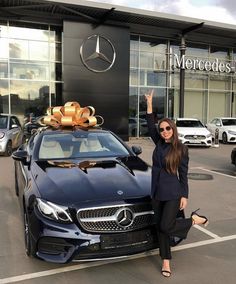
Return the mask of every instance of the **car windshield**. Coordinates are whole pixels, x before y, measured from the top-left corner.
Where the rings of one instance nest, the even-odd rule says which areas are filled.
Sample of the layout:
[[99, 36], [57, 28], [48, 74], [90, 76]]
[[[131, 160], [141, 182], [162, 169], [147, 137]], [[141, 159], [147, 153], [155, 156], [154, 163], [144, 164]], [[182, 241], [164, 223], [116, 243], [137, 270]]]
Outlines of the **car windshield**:
[[94, 158], [107, 157], [128, 156], [129, 152], [115, 136], [108, 132], [90, 133], [86, 131], [82, 131], [74, 133], [58, 134], [54, 134], [44, 135], [40, 145], [39, 154], [39, 159], [65, 159], [88, 158], [92, 157]]
[[176, 126], [179, 127], [204, 127], [204, 125], [200, 122], [202, 121], [196, 120], [177, 120], [176, 122]]
[[236, 126], [236, 119], [222, 119], [222, 122], [223, 126]]
[[6, 129], [7, 128], [7, 124], [8, 118], [9, 117], [0, 115], [0, 129]]

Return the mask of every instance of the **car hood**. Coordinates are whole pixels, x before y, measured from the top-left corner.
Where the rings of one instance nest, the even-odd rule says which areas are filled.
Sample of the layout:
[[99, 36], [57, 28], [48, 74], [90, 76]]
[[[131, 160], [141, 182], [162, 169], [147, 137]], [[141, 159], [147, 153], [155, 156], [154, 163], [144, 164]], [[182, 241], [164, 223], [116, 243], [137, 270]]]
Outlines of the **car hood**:
[[149, 196], [151, 189], [151, 168], [143, 161], [137, 157], [128, 157], [121, 159], [115, 159], [80, 161], [36, 161], [32, 167], [32, 170], [41, 198], [63, 205], [76, 204], [76, 203], [96, 201], [120, 200], [141, 197]]
[[210, 134], [209, 130], [205, 129], [207, 128], [201, 127], [198, 128], [194, 127], [177, 127], [179, 135], [180, 134], [184, 134], [184, 135], [188, 134], [197, 135], [206, 135]]
[[222, 129], [227, 131], [231, 130], [232, 131], [236, 131], [236, 126], [232, 125], [228, 126], [223, 126]]

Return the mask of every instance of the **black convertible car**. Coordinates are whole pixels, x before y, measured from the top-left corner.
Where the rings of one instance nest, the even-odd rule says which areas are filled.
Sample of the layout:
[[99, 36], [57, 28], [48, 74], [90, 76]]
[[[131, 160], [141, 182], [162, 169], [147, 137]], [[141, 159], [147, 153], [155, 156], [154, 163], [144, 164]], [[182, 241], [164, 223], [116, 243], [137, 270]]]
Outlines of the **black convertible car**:
[[97, 259], [131, 255], [158, 247], [153, 221], [153, 213], [150, 200], [151, 168], [137, 156], [142, 152], [140, 148], [134, 146], [130, 148], [110, 131], [94, 128], [84, 130], [80, 129], [61, 129], [41, 128], [34, 133], [26, 144], [22, 146], [12, 155], [15, 166], [15, 189], [19, 199], [24, 222], [26, 254], [51, 262], [64, 263], [74, 260]]

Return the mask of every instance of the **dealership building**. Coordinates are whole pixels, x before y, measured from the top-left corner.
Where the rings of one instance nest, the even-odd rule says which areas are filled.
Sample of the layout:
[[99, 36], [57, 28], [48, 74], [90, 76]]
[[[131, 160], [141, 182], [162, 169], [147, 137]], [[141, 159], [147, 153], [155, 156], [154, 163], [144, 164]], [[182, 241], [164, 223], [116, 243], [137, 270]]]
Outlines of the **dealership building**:
[[142, 130], [145, 119], [146, 102], [144, 94], [150, 90], [154, 89], [154, 110], [157, 120], [165, 116], [172, 118], [181, 117], [193, 117], [201, 119], [204, 124], [216, 116], [236, 117], [236, 25], [232, 25], [113, 5], [77, 0], [58, 0], [54, 1], [32, 0], [1, 0], [0, 5], [0, 113], [11, 113], [17, 115], [23, 122], [26, 118], [42, 116], [49, 106], [62, 105], [69, 101], [78, 101], [82, 107], [90, 105], [96, 109], [96, 113], [104, 118], [104, 127], [109, 128], [126, 140], [131, 136], [147, 135]]

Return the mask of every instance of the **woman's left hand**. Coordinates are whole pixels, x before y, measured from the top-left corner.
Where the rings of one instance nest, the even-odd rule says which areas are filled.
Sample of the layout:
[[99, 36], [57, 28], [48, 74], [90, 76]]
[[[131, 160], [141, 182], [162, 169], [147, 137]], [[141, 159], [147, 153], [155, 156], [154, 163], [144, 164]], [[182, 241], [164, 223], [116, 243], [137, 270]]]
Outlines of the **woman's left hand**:
[[186, 208], [187, 206], [187, 198], [183, 197], [180, 199], [180, 210], [182, 210]]

